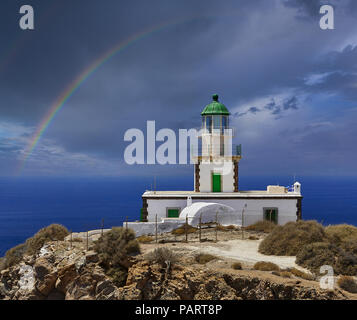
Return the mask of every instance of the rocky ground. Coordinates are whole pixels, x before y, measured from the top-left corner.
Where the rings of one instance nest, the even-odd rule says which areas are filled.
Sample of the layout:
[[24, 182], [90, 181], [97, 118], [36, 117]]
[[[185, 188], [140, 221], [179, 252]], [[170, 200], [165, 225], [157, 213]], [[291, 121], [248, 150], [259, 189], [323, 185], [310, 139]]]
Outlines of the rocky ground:
[[[77, 238], [73, 241], [52, 242], [45, 245], [38, 254], [31, 256], [25, 256], [21, 263], [10, 268], [0, 271], [0, 299], [27, 300], [84, 300], [175, 299], [324, 299], [357, 299], [357, 295], [350, 294], [337, 288], [333, 291], [326, 291], [319, 288], [318, 282], [305, 280], [298, 278], [285, 278], [274, 275], [270, 272], [252, 270], [249, 263], [243, 264], [243, 270], [233, 270], [230, 265], [237, 260], [226, 257], [220, 257], [203, 265], [196, 263], [194, 257], [200, 249], [199, 245], [193, 240], [196, 235], [190, 234], [191, 243], [187, 244], [179, 241], [184, 240], [184, 236], [169, 238], [165, 236], [166, 243], [141, 244], [142, 254], [131, 258], [131, 266], [128, 271], [128, 278], [124, 287], [117, 288], [98, 263], [98, 257], [95, 252], [91, 251], [91, 237], [88, 250], [86, 240], [82, 241]], [[169, 272], [161, 266], [147, 261], [146, 254], [159, 246], [166, 246], [175, 252], [179, 259], [179, 263], [172, 265]], [[234, 239], [233, 231], [220, 233], [218, 244]], [[206, 242], [210, 242], [209, 236], [215, 240], [215, 234], [212, 230], [205, 233]], [[162, 236], [158, 241], [164, 242]], [[235, 237], [240, 237], [238, 232]]]

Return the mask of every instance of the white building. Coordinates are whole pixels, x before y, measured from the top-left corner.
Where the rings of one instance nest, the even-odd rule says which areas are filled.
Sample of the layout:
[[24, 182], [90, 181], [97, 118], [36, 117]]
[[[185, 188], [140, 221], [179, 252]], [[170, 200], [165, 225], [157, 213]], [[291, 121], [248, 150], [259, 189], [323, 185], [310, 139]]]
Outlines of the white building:
[[[213, 101], [202, 111], [201, 150], [195, 153], [194, 184], [194, 191], [147, 191], [142, 195], [143, 205], [140, 227], [137, 223], [130, 223], [130, 227], [137, 231], [143, 228], [146, 222], [147, 230], [151, 229], [150, 225], [157, 219], [160, 223], [160, 230], [170, 231], [176, 226], [183, 223], [187, 216], [192, 224], [196, 224], [198, 215], [200, 216], [203, 222], [208, 222], [216, 216], [222, 225], [249, 225], [261, 220], [267, 219], [279, 224], [301, 219], [301, 185], [297, 182], [292, 186], [288, 188], [280, 186], [268, 186], [266, 190], [256, 191], [247, 191], [239, 190], [239, 162], [241, 158], [241, 146], [231, 146], [233, 131], [229, 126], [229, 112], [225, 106], [218, 101], [218, 96], [213, 94]], [[212, 215], [212, 209], [216, 214]]]

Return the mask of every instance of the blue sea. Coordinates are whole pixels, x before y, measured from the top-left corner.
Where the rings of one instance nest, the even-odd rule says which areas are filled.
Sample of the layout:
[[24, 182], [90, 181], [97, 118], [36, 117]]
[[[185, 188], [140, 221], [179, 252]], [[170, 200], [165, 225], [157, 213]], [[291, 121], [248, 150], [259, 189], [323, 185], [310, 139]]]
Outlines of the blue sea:
[[[140, 209], [142, 205], [141, 195], [144, 191], [149, 189], [153, 179], [148, 177], [140, 178], [128, 177], [124, 178], [0, 178], [0, 257], [10, 248], [25, 241], [40, 229], [53, 223], [59, 223], [76, 232], [100, 228], [102, 219], [104, 219], [104, 227], [120, 226], [128, 215], [129, 222], [140, 218]], [[345, 223], [357, 225], [357, 178], [325, 177], [298, 177], [298, 181], [302, 183], [302, 191], [304, 198], [302, 204], [303, 219], [314, 219], [326, 225], [331, 224]], [[240, 190], [264, 190], [268, 184], [278, 184], [288, 186], [293, 182], [291, 177], [248, 177], [240, 176]], [[192, 176], [178, 177], [157, 178], [157, 190], [193, 190]]]

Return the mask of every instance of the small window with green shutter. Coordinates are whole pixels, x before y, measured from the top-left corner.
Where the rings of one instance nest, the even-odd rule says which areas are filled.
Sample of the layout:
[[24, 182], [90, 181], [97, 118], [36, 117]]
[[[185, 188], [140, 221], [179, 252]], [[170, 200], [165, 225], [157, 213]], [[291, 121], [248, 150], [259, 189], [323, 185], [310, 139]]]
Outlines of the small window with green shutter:
[[178, 208], [167, 208], [167, 217], [170, 218], [177, 218], [179, 217], [180, 209]]
[[278, 223], [278, 208], [264, 208], [264, 220], [270, 221], [276, 224]]

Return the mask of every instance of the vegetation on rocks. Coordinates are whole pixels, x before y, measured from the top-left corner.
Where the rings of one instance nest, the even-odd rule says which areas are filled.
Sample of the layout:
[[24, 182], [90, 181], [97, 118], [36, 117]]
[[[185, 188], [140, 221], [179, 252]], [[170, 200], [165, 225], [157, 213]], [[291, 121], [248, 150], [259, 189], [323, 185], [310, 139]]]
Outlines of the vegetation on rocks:
[[352, 276], [341, 276], [338, 280], [337, 282], [340, 288], [348, 292], [353, 293], [357, 293], [357, 283]]
[[333, 267], [335, 274], [352, 275], [357, 274], [357, 228], [349, 225], [339, 225], [329, 226], [325, 228], [320, 224], [315, 221], [299, 221], [297, 222], [290, 222], [282, 226], [277, 226], [261, 243], [259, 247], [259, 252], [264, 254], [273, 255], [279, 255], [296, 256], [296, 263], [307, 268], [316, 274], [320, 274], [320, 267], [324, 265], [329, 265]]
[[302, 266], [307, 268], [312, 271], [316, 274], [320, 274], [320, 267], [324, 265], [328, 265], [332, 266], [335, 274], [352, 275], [357, 275], [357, 256], [352, 253], [348, 252], [337, 246], [331, 243], [325, 242], [319, 242], [307, 245], [300, 250], [297, 255], [296, 259], [296, 263]]
[[10, 267], [18, 263], [22, 260], [24, 255], [31, 255], [36, 253], [47, 243], [51, 241], [57, 241], [55, 240], [63, 241], [65, 237], [69, 234], [68, 230], [64, 226], [57, 224], [53, 224], [49, 226], [44, 228], [43, 228], [37, 232], [34, 236], [26, 240], [25, 244], [20, 244], [12, 248], [7, 251], [3, 260], [2, 265], [0, 269]]
[[315, 221], [301, 221], [296, 222], [289, 222], [282, 226], [276, 226], [273, 230], [261, 243], [259, 247], [259, 252], [267, 255], [290, 256], [295, 256], [300, 250], [300, 249], [309, 244], [317, 242], [325, 242], [327, 239], [323, 226]]
[[286, 270], [288, 271], [295, 276], [306, 280], [314, 280], [314, 276], [298, 269], [296, 268], [290, 268]]
[[33, 254], [40, 250], [43, 246], [46, 243], [50, 241], [57, 241], [55, 240], [63, 241], [65, 237], [69, 234], [69, 232], [64, 226], [57, 224], [53, 224], [40, 230], [32, 237], [26, 240], [26, 253], [29, 254]]
[[198, 262], [200, 264], [205, 264], [212, 260], [217, 259], [217, 257], [209, 254], [199, 253], [201, 254], [196, 255], [195, 258], [196, 262]]
[[330, 238], [330, 242], [334, 243], [337, 245], [341, 245], [345, 243], [352, 242], [357, 242], [357, 227], [350, 225], [344, 224], [340, 224], [342, 225], [331, 225], [326, 227], [325, 229], [326, 235]]
[[94, 245], [94, 249], [98, 254], [99, 260], [102, 267], [106, 270], [107, 274], [113, 278], [113, 282], [118, 286], [124, 285], [127, 277], [127, 271], [131, 264], [129, 257], [140, 253], [140, 249], [138, 241], [135, 238], [135, 234], [133, 230], [120, 227], [121, 228], [114, 228], [99, 238]]
[[242, 264], [238, 262], [236, 262], [232, 264], [232, 268], [235, 270], [241, 270], [242, 268]]
[[147, 255], [147, 259], [152, 262], [157, 263], [163, 266], [167, 265], [169, 262], [169, 264], [173, 264], [177, 262], [178, 258], [176, 254], [171, 250], [167, 248], [163, 247], [162, 248], [158, 248], [151, 252]]
[[260, 261], [256, 263], [255, 263], [253, 267], [253, 269], [263, 271], [280, 271], [280, 270], [279, 266], [273, 263], [264, 261]]

